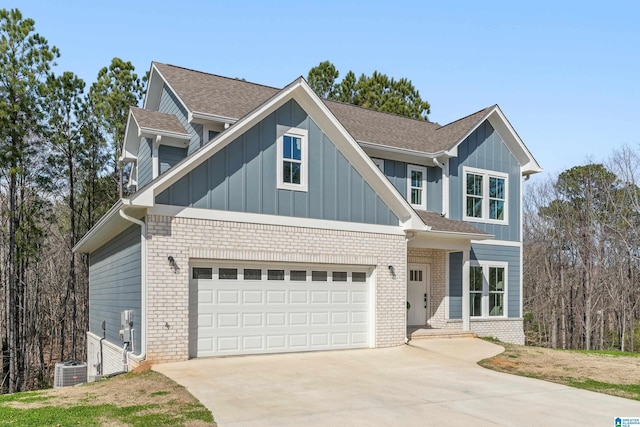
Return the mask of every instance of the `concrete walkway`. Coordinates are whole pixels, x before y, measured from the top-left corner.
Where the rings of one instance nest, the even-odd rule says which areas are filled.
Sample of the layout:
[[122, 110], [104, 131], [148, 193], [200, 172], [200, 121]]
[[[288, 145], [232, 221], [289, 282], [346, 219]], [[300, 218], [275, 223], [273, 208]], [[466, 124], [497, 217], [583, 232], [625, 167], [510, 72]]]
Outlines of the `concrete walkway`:
[[640, 402], [595, 393], [537, 380], [493, 372], [478, 366], [475, 361], [500, 353], [502, 347], [477, 339], [413, 340], [410, 345], [395, 348], [201, 359], [154, 366], [155, 370], [183, 385], [210, 410], [219, 426], [328, 426], [332, 425], [393, 426], [540, 426], [544, 425], [613, 426], [616, 416], [640, 417]]

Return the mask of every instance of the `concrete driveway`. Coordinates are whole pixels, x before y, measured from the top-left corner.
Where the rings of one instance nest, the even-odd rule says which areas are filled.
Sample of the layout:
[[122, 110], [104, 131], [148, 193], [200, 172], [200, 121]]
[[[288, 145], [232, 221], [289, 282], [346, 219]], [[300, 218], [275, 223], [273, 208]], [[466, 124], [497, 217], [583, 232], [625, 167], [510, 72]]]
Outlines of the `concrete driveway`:
[[395, 348], [201, 359], [154, 366], [155, 370], [183, 385], [210, 410], [219, 426], [271, 426], [391, 425], [414, 426], [539, 426], [544, 425], [613, 426], [615, 416], [640, 417], [640, 402], [589, 392], [551, 383], [489, 371], [477, 365], [476, 361], [500, 353], [503, 348], [476, 338], [415, 340], [410, 345]]

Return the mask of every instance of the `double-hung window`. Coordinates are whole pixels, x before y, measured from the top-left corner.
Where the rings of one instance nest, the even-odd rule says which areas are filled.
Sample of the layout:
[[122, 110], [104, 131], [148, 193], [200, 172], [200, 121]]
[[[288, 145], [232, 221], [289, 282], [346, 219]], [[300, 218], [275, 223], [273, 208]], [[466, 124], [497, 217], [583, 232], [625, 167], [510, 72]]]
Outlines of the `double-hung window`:
[[464, 167], [463, 172], [464, 220], [471, 221], [478, 221], [501, 224], [508, 224], [508, 211], [507, 201], [508, 191], [508, 175], [503, 173]]
[[408, 164], [407, 169], [407, 199], [414, 208], [425, 210], [427, 209], [426, 196], [426, 187], [427, 171], [426, 167]]
[[292, 128], [277, 139], [278, 153], [278, 163], [277, 167], [278, 181], [278, 188], [299, 191], [307, 191], [308, 187], [308, 151], [307, 130], [303, 129]]
[[470, 265], [469, 288], [469, 298], [470, 316], [475, 317], [506, 317], [506, 311], [507, 268], [507, 263], [493, 262], [488, 263], [483, 262]]

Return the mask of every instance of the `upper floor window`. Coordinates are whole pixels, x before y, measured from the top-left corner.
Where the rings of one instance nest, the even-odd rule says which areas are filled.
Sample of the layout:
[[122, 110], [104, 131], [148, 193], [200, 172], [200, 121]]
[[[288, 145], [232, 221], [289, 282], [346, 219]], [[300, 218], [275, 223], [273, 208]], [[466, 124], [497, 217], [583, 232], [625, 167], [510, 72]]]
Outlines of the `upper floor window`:
[[301, 129], [293, 128], [277, 139], [278, 153], [278, 163], [277, 167], [278, 179], [278, 188], [301, 191], [307, 191], [308, 187], [308, 153], [307, 130]]
[[507, 201], [508, 175], [503, 173], [476, 169], [472, 168], [464, 168], [464, 220], [471, 221], [482, 221], [491, 223], [506, 224], [508, 211]]
[[426, 167], [414, 165], [407, 165], [407, 196], [408, 200], [413, 207], [424, 210], [427, 210], [426, 201], [426, 183], [427, 171]]

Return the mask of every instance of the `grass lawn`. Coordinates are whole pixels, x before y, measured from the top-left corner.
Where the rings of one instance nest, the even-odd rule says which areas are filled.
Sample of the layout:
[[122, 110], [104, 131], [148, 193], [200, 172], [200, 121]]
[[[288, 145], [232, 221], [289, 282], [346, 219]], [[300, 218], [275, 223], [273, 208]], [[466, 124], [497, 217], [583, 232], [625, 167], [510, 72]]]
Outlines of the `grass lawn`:
[[142, 427], [171, 426], [185, 426], [189, 427], [216, 426], [211, 413], [181, 386], [156, 372], [148, 370], [140, 373], [131, 373], [85, 385], [33, 392], [18, 393], [0, 396], [0, 425], [23, 426], [138, 426]]
[[505, 348], [505, 352], [492, 358], [481, 361], [480, 365], [489, 369], [549, 381], [583, 389], [636, 400], [640, 400], [640, 354], [608, 351], [585, 351], [563, 350], [498, 343]]

